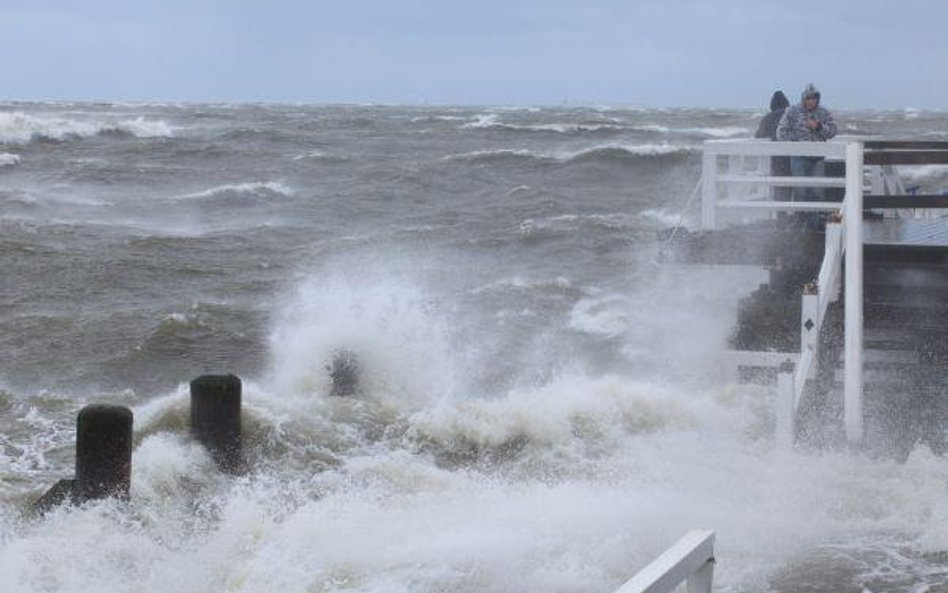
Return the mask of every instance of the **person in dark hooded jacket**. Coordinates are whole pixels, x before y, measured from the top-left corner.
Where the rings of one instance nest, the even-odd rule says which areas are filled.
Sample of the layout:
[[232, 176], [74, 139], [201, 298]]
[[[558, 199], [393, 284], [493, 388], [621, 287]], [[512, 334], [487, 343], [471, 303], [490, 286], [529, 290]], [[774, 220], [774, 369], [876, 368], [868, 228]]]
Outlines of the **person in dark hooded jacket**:
[[[771, 111], [762, 117], [754, 138], [768, 138], [772, 140], [777, 140], [777, 128], [784, 112], [789, 105], [789, 101], [782, 91], [778, 90], [773, 93], [770, 103]], [[775, 176], [790, 176], [790, 164], [789, 157], [783, 156], [776, 156], [770, 158], [770, 175]], [[774, 187], [772, 191], [773, 200], [780, 201], [789, 200], [791, 195], [789, 187]]]
[[772, 140], [777, 140], [777, 127], [785, 110], [790, 104], [785, 94], [778, 89], [773, 95], [770, 102], [770, 112], [763, 116], [760, 121], [758, 128], [755, 134], [755, 138], [769, 138]]

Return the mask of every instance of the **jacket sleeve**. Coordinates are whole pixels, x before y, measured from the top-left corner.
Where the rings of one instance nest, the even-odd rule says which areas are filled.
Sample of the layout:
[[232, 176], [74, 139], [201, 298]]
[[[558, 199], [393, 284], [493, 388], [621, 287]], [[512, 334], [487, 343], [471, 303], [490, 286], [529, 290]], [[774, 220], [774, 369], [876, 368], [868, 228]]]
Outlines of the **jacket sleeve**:
[[825, 139], [830, 139], [836, 136], [837, 132], [837, 127], [830, 112], [829, 111], [825, 111], [821, 120], [820, 134]]
[[777, 127], [776, 135], [778, 141], [786, 141], [791, 139], [790, 120], [789, 114], [790, 116], [791, 109], [786, 109], [781, 117]]

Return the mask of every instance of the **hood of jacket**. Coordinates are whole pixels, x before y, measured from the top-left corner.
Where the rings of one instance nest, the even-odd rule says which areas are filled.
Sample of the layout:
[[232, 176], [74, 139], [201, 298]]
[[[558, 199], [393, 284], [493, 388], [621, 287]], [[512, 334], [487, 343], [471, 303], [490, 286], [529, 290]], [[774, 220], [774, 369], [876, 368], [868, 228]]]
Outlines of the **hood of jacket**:
[[805, 103], [808, 98], [812, 97], [816, 99], [818, 104], [820, 101], [821, 95], [819, 90], [810, 82], [803, 90], [801, 94], [801, 103]]
[[777, 111], [785, 108], [789, 106], [789, 101], [785, 95], [782, 91], [778, 90], [773, 95], [770, 102], [770, 107], [771, 111]]

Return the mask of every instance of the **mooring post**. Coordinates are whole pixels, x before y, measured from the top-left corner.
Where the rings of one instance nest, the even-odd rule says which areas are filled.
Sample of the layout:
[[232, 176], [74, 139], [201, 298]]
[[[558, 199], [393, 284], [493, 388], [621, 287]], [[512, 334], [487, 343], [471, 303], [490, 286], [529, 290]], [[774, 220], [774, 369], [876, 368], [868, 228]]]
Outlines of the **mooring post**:
[[192, 381], [190, 385], [191, 403], [190, 411], [192, 436], [206, 448], [222, 471], [229, 473], [239, 473], [242, 468], [241, 405], [241, 380], [233, 374], [227, 375], [204, 375]]
[[331, 364], [327, 366], [332, 381], [331, 396], [348, 396], [352, 395], [356, 392], [358, 384], [359, 366], [357, 357], [354, 351], [346, 349], [335, 351]]
[[133, 413], [128, 407], [97, 404], [84, 407], [79, 413], [77, 419], [76, 458], [76, 473], [73, 492], [74, 500], [79, 503], [111, 496], [129, 498], [131, 466]]

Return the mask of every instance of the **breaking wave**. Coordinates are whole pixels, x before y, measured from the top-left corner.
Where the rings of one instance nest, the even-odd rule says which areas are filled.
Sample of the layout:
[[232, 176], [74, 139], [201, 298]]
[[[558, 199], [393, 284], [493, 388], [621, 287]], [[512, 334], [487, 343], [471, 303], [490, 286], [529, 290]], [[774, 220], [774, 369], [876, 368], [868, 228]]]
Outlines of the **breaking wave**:
[[610, 144], [596, 146], [572, 152], [541, 153], [526, 149], [500, 149], [477, 151], [443, 157], [444, 161], [457, 161], [488, 164], [502, 162], [533, 162], [539, 164], [565, 164], [577, 162], [602, 161], [635, 161], [646, 159], [686, 156], [698, 152], [697, 146], [661, 144], [628, 145]]
[[484, 114], [476, 117], [474, 121], [469, 122], [461, 126], [462, 129], [495, 129], [528, 132], [567, 134], [615, 132], [619, 132], [625, 129], [614, 120], [603, 122], [558, 123], [528, 124], [518, 124], [501, 122], [496, 114]]
[[716, 138], [722, 138], [746, 136], [752, 133], [750, 129], [742, 127], [703, 127], [701, 128], [687, 128], [680, 131], [684, 133], [693, 134]]
[[293, 190], [280, 182], [248, 182], [246, 183], [221, 185], [203, 191], [177, 196], [171, 199], [182, 200], [203, 199], [234, 196], [242, 197], [253, 196], [279, 196], [288, 197], [293, 195]]
[[68, 138], [85, 138], [103, 134], [123, 134], [141, 138], [158, 137], [170, 137], [173, 133], [171, 126], [162, 120], [147, 120], [141, 116], [134, 119], [118, 120], [81, 120], [58, 117], [28, 115], [22, 112], [0, 113], [0, 142], [11, 144], [25, 144], [38, 139], [62, 141]]
[[348, 162], [350, 159], [346, 156], [330, 154], [319, 150], [313, 150], [293, 157], [293, 161], [301, 161], [301, 160], [322, 162], [331, 163], [341, 163]]
[[16, 154], [6, 153], [0, 153], [0, 167], [11, 166], [17, 165], [20, 161], [20, 156]]

